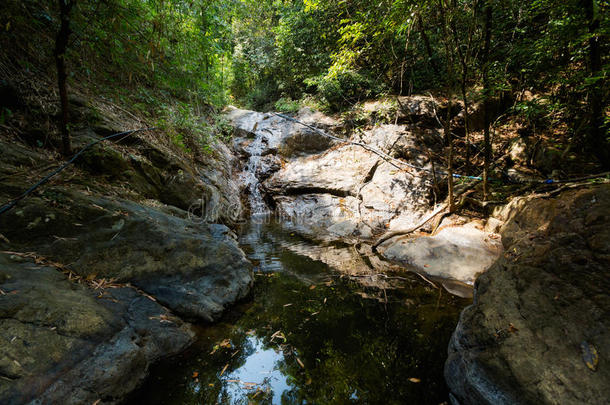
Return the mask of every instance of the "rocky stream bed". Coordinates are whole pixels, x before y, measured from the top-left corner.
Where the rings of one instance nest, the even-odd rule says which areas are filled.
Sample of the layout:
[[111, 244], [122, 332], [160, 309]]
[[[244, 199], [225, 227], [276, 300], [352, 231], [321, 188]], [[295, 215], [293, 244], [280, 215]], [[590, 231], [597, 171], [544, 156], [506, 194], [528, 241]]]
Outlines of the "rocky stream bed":
[[[296, 116], [301, 122], [335, 135], [335, 139], [278, 115], [233, 109], [225, 114], [235, 130], [232, 146], [217, 142], [210, 154], [191, 162], [144, 137], [95, 146], [69, 174], [65, 172], [0, 218], [0, 403], [108, 404], [153, 397], [161, 403], [212, 399], [233, 403], [246, 399], [260, 401], [377, 403], [390, 395], [393, 402], [477, 404], [603, 404], [610, 397], [609, 246], [610, 187], [606, 184], [587, 184], [558, 193], [516, 198], [480, 219], [453, 216], [423, 225], [417, 233], [390, 238], [374, 250], [371, 246], [383, 234], [416, 226], [439, 206], [443, 196], [434, 194], [435, 172], [440, 165], [433, 157], [441, 142], [432, 115], [439, 107], [423, 96], [402, 100], [410, 108], [392, 123], [350, 133], [336, 120], [305, 109]], [[0, 198], [7, 201], [28, 187], [51, 160], [45, 150], [0, 138]], [[284, 386], [270, 397], [269, 385], [246, 380], [248, 358], [258, 352], [271, 356], [263, 362]], [[270, 244], [260, 232], [240, 232], [247, 217], [279, 220], [282, 229]], [[76, 132], [75, 145], [81, 145], [119, 128], [110, 123]], [[356, 143], [363, 144], [420, 169], [398, 166]], [[157, 389], [170, 386], [175, 399], [165, 401]], [[228, 380], [254, 382], [259, 389], [248, 390]], [[321, 380], [332, 373], [332, 390], [325, 390]], [[456, 318], [473, 294], [475, 300]], [[327, 301], [334, 311], [322, 312]]]

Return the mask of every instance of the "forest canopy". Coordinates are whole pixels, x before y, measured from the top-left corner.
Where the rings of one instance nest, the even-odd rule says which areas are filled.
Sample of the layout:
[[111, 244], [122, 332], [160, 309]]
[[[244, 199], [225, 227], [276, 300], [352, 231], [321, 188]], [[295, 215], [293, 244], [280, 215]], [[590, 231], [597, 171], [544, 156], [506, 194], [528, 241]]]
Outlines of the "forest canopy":
[[[221, 106], [230, 103], [256, 109], [296, 110], [306, 100], [330, 112], [340, 111], [359, 101], [382, 95], [406, 95], [431, 92], [471, 104], [486, 99], [508, 97], [514, 101], [511, 111], [530, 123], [548, 126], [560, 121], [568, 124], [569, 134], [579, 147], [587, 147], [603, 159], [608, 145], [608, 109], [609, 34], [608, 1], [586, 0], [536, 0], [527, 2], [511, 0], [443, 0], [421, 1], [397, 0], [174, 0], [63, 0], [47, 2], [7, 0], [1, 5], [2, 49], [17, 48], [20, 58], [8, 60], [8, 52], [0, 57], [5, 70], [31, 70], [48, 64], [61, 23], [59, 4], [72, 4], [69, 15], [70, 35], [65, 57], [70, 82], [86, 83], [102, 92], [111, 90], [144, 113], [186, 124], [206, 106]], [[167, 97], [177, 101], [169, 107]], [[538, 97], [523, 97], [527, 93]]]

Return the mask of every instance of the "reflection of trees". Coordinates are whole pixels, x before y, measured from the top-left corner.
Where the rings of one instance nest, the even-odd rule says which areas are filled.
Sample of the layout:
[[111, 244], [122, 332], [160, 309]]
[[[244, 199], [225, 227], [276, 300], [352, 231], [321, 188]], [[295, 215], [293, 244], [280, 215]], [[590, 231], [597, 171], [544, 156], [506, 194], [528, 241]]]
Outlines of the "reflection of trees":
[[[387, 292], [391, 303], [386, 306], [377, 300], [364, 300], [354, 293], [354, 285], [340, 282], [328, 288], [319, 286], [313, 292], [297, 280], [283, 275], [277, 275], [266, 280], [261, 292], [265, 294], [264, 303], [257, 310], [260, 316], [250, 320], [260, 323], [265, 318], [269, 326], [262, 337], [266, 348], [277, 348], [281, 340], [270, 341], [270, 336], [279, 329], [287, 336], [288, 343], [307, 367], [302, 369], [291, 354], [276, 365], [287, 376], [291, 389], [281, 394], [283, 403], [347, 403], [355, 395], [364, 403], [386, 402], [388, 398], [407, 398], [415, 402], [442, 402], [445, 389], [442, 377], [442, 370], [448, 339], [458, 317], [458, 308], [453, 305], [442, 309], [453, 297], [438, 297], [436, 291], [422, 287], [406, 293]], [[410, 307], [402, 304], [408, 296], [416, 303]], [[413, 384], [407, 380], [412, 377], [420, 378], [423, 384]], [[293, 303], [289, 310], [282, 306], [287, 303]], [[310, 313], [322, 310], [315, 318]], [[327, 297], [326, 306], [320, 304]]]
[[[254, 289], [255, 300], [245, 308], [243, 313], [232, 318], [231, 322], [205, 328], [204, 334], [211, 340], [206, 344], [199, 344], [196, 351], [185, 358], [176, 374], [175, 386], [186, 382], [186, 389], [171, 400], [176, 404], [223, 403], [248, 403], [248, 397], [254, 404], [270, 403], [273, 396], [283, 404], [306, 403], [349, 403], [358, 398], [357, 402], [368, 403], [406, 402], [413, 403], [439, 403], [447, 400], [442, 371], [449, 337], [457, 321], [460, 305], [456, 305], [457, 299], [446, 295], [439, 297], [437, 290], [417, 285], [410, 289], [387, 291], [388, 303], [384, 305], [383, 292], [342, 279], [329, 286], [320, 284], [312, 290], [296, 277], [282, 273], [269, 276], [258, 277]], [[227, 385], [226, 379], [236, 370], [244, 366], [256, 349], [248, 334], [252, 329], [265, 350], [283, 349], [285, 356], [275, 365], [287, 378], [290, 389], [281, 393], [259, 394], [253, 399], [254, 390], [247, 398], [240, 389], [240, 398], [230, 397], [237, 395]], [[219, 349], [214, 355], [210, 355], [214, 344], [228, 338], [234, 344], [233, 348]], [[197, 393], [192, 376], [193, 370], [200, 373], [197, 383], [200, 389]], [[271, 338], [276, 331], [281, 331], [287, 340]], [[227, 362], [228, 367], [219, 384], [218, 375]], [[407, 380], [413, 377], [421, 379], [421, 384], [414, 384]], [[383, 299], [363, 299], [359, 292], [365, 296], [380, 297]], [[305, 369], [297, 363], [295, 355], [304, 363]]]

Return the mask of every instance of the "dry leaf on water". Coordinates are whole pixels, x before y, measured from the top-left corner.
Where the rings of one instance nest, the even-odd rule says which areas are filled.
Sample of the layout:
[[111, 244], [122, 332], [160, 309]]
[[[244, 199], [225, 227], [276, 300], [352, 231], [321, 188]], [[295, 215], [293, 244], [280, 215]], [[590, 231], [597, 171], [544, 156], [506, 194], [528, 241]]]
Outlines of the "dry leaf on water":
[[229, 365], [228, 362], [223, 368], [219, 376], [219, 377], [223, 377], [222, 376], [225, 372], [227, 369]]

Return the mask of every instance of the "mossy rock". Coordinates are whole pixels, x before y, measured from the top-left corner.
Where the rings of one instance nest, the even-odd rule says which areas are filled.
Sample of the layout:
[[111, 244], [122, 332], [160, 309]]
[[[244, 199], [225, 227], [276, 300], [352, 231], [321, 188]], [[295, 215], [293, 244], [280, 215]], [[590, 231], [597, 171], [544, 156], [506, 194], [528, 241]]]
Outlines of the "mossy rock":
[[110, 147], [101, 145], [98, 144], [87, 150], [76, 160], [76, 164], [95, 175], [104, 175], [120, 178], [123, 173], [131, 168], [129, 164], [120, 152]]

